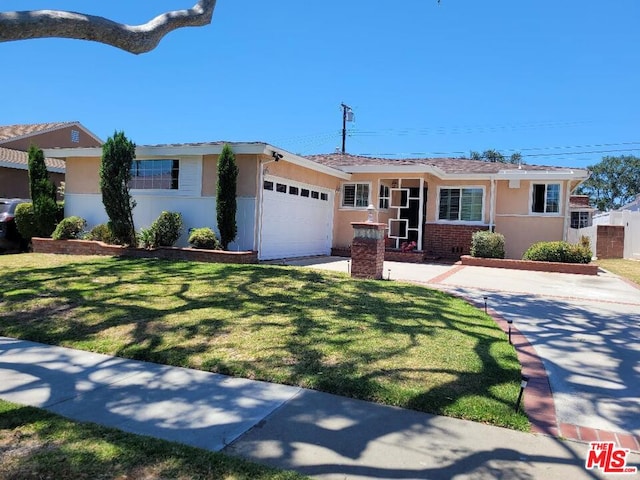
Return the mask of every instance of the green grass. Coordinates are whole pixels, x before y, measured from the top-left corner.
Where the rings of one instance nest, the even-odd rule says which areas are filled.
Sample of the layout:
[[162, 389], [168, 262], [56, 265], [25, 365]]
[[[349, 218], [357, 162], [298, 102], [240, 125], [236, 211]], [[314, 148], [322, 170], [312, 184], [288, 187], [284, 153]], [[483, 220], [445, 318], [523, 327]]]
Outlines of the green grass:
[[50, 479], [62, 480], [71, 479], [175, 479], [179, 480], [204, 479], [289, 480], [307, 478], [294, 473], [275, 470], [233, 457], [148, 437], [130, 434], [93, 424], [74, 422], [36, 408], [20, 406], [0, 400], [0, 479], [9, 480]]
[[519, 391], [520, 369], [516, 353], [491, 318], [461, 300], [424, 287], [386, 281], [355, 281], [341, 273], [323, 273], [298, 268], [263, 265], [223, 265], [152, 260], [76, 257], [31, 254], [0, 257], [0, 334], [125, 357], [311, 388], [340, 395], [524, 430], [530, 429], [527, 417], [513, 409]]
[[639, 285], [640, 285], [640, 261], [624, 259], [600, 259], [595, 262], [601, 267], [627, 279]]

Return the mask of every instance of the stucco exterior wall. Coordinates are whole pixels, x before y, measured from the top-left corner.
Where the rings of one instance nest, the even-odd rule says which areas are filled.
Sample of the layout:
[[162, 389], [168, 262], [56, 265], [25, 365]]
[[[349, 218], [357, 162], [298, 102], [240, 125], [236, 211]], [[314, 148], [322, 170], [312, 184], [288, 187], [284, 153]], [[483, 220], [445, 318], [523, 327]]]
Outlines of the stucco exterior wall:
[[[30, 198], [28, 170], [0, 167], [0, 197], [7, 198]], [[61, 182], [65, 180], [65, 175], [61, 173], [55, 173], [49, 172], [49, 179], [55, 184], [56, 188], [60, 186]]]
[[340, 185], [340, 179], [324, 173], [316, 171], [297, 165], [284, 161], [275, 162], [271, 157], [262, 156], [263, 168], [265, 174], [281, 177], [299, 182], [335, 190]]
[[[101, 144], [83, 130], [75, 126], [70, 126], [49, 132], [32, 135], [28, 137], [7, 142], [2, 144], [3, 147], [18, 150], [27, 151], [32, 143], [42, 149], [49, 148], [99, 147]], [[71, 136], [73, 129], [79, 133], [78, 142], [73, 142]]]
[[71, 157], [66, 159], [66, 171], [65, 190], [67, 193], [86, 194], [100, 194], [99, 179], [99, 171], [101, 159], [97, 157]]
[[[237, 154], [235, 156], [237, 165], [239, 170], [237, 184], [237, 196], [242, 197], [256, 197], [257, 169], [259, 155]], [[218, 155], [204, 155], [203, 161], [202, 196], [215, 196], [217, 187], [217, 161]]]
[[503, 234], [505, 237], [505, 246], [506, 258], [519, 259], [523, 254], [533, 243], [541, 241], [558, 241], [563, 239], [564, 221], [564, 217], [560, 216], [537, 216], [530, 215], [526, 216], [496, 217], [496, 232]]
[[501, 180], [496, 182], [496, 215], [507, 214], [528, 215], [529, 211], [530, 181], [519, 181], [519, 188], [510, 188], [509, 181]]

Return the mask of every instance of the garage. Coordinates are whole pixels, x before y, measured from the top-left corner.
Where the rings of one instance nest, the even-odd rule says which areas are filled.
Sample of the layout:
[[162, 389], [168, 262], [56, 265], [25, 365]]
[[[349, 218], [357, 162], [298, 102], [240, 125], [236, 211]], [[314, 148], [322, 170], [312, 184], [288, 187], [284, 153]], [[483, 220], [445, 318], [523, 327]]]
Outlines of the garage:
[[288, 179], [266, 175], [263, 182], [263, 187], [259, 258], [263, 260], [318, 255], [329, 255], [331, 250], [334, 200], [334, 192], [328, 189], [296, 182]]

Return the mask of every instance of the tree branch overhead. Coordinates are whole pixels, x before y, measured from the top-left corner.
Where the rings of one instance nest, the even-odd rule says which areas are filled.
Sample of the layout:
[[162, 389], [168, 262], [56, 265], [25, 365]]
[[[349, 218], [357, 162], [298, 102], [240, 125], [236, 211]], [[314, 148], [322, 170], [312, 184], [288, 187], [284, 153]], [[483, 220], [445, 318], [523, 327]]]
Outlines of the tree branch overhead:
[[143, 24], [133, 26], [119, 23], [103, 17], [67, 11], [51, 10], [0, 12], [0, 42], [41, 38], [63, 38], [87, 40], [107, 44], [131, 53], [138, 54], [149, 52], [155, 48], [165, 35], [178, 28], [204, 26], [210, 24], [217, 0], [200, 0], [190, 9], [170, 11], [160, 15]]

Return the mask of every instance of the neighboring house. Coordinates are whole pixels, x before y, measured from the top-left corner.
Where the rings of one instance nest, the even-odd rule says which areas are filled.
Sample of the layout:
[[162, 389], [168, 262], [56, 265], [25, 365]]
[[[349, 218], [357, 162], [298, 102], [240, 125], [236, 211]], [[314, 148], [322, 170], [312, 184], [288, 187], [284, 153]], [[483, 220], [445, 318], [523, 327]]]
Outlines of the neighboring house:
[[579, 229], [592, 226], [593, 222], [593, 216], [596, 209], [590, 206], [590, 200], [588, 195], [571, 195], [569, 203], [569, 208], [571, 217], [570, 220], [570, 228], [575, 229]]
[[[28, 161], [27, 152], [31, 143], [41, 148], [66, 147], [83, 147], [100, 146], [103, 142], [78, 122], [60, 122], [58, 123], [48, 123], [0, 126], [0, 197], [9, 198], [29, 198]], [[64, 180], [65, 168], [64, 161], [52, 158], [46, 158], [45, 163], [50, 174], [50, 178], [58, 188]]]
[[[261, 260], [330, 253], [333, 248], [349, 248], [353, 234], [351, 222], [367, 220], [367, 206], [375, 205], [377, 221], [388, 224], [388, 245], [397, 247], [412, 240], [429, 257], [455, 258], [469, 252], [473, 231], [492, 229], [505, 235], [508, 258], [518, 258], [535, 241], [565, 239], [570, 225], [569, 196], [588, 176], [588, 171], [555, 167], [521, 166], [461, 159], [418, 159], [392, 160], [336, 154], [302, 157], [261, 142], [248, 143], [230, 143], [239, 167], [237, 224], [238, 236], [230, 249], [257, 250]], [[187, 228], [208, 226], [216, 229], [216, 162], [224, 142], [172, 145], [137, 146], [131, 191], [137, 203], [134, 214], [137, 229], [148, 227], [163, 209], [182, 213]], [[45, 155], [65, 159], [67, 170], [65, 205], [66, 215], [80, 215], [92, 226], [107, 221], [99, 189], [100, 148], [65, 149], [47, 150]], [[179, 241], [185, 245], [186, 233]]]
[[640, 212], [640, 194], [638, 194], [633, 201], [630, 202], [621, 207], [619, 210], [625, 211], [625, 210], [637, 212]]

